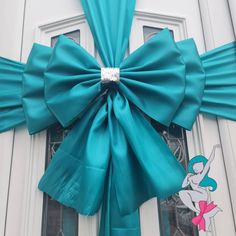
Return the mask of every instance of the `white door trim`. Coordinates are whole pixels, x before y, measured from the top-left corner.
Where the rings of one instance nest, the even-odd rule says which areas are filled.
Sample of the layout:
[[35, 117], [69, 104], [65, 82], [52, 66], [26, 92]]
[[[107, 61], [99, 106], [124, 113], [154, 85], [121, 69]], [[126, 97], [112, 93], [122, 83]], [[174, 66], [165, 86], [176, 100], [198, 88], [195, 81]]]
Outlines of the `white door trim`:
[[[216, 5], [216, 0], [199, 0], [199, 4], [201, 12], [204, 35], [206, 47], [206, 50], [209, 50], [235, 40], [234, 33], [230, 11], [229, 6], [227, 0], [218, 0]], [[218, 126], [220, 135], [220, 139], [223, 151], [222, 165], [225, 170], [227, 182], [227, 186], [229, 193], [231, 203], [232, 215], [232, 220], [234, 220], [234, 228], [236, 223], [235, 219], [236, 213], [236, 190], [235, 186], [236, 174], [236, 146], [232, 143], [235, 143], [236, 139], [236, 122], [235, 122], [220, 118], [218, 118], [217, 121]], [[230, 4], [233, 8], [230, 10], [236, 13], [236, 2], [229, 0]], [[219, 228], [217, 232], [221, 232], [226, 235], [229, 235], [223, 229], [219, 230]], [[218, 221], [216, 225], [217, 226], [221, 224]], [[236, 18], [233, 18], [233, 22], [235, 22]], [[230, 217], [229, 215], [225, 217]], [[219, 175], [220, 173], [216, 173]]]

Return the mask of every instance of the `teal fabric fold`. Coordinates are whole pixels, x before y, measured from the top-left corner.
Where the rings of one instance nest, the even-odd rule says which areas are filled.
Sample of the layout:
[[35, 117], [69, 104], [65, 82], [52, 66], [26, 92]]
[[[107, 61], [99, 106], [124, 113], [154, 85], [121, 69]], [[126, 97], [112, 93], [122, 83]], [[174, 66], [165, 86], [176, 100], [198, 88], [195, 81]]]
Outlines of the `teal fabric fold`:
[[167, 126], [170, 124], [176, 112], [183, 100], [185, 87], [185, 66], [181, 54], [174, 41], [168, 29], [165, 29], [149, 40], [125, 59], [120, 65], [121, 75], [121, 82], [119, 85], [119, 90], [133, 103], [150, 117]]
[[[75, 208], [80, 213], [86, 215], [92, 215], [98, 212], [102, 202], [102, 198], [105, 194], [103, 205], [103, 215], [101, 223], [101, 231], [100, 235], [124, 235], [128, 232], [134, 235], [139, 235], [140, 228], [137, 224], [138, 220], [138, 215], [137, 208], [144, 202], [153, 197], [165, 198], [178, 191], [185, 176], [185, 171], [173, 154], [156, 131], [146, 119], [134, 105], [130, 105], [127, 99], [116, 91], [111, 90], [107, 97], [99, 98], [80, 120], [74, 126], [54, 156], [49, 166], [39, 184], [39, 188], [43, 191], [48, 193], [52, 197], [65, 205]], [[145, 136], [145, 141], [138, 137]], [[111, 180], [110, 187], [108, 185]]]
[[[121, 73], [121, 79], [119, 85], [108, 84], [106, 88], [108, 95], [112, 92], [121, 94], [128, 99], [136, 113], [140, 113], [138, 108], [148, 115], [165, 124], [169, 124], [183, 100], [185, 87], [185, 66], [178, 48], [175, 44], [168, 30], [168, 28], [129, 56], [120, 67]], [[140, 204], [154, 196], [162, 198], [169, 196], [179, 190], [184, 176], [184, 171], [169, 149], [156, 132], [143, 116], [136, 116], [133, 126], [137, 123], [147, 129], [142, 132], [150, 136], [150, 144], [154, 148], [151, 156], [149, 146], [139, 147], [140, 143], [135, 143], [133, 148], [129, 143], [126, 154], [116, 156], [115, 151], [106, 161], [108, 166], [113, 165], [114, 175], [117, 180], [114, 184], [120, 215], [130, 214], [137, 210]], [[45, 74], [45, 99], [48, 107], [63, 126], [71, 125], [79, 117], [87, 116], [87, 109], [92, 109], [94, 99], [100, 99], [104, 91], [100, 81], [100, 68], [95, 59], [77, 44], [68, 38], [61, 35], [51, 55]], [[75, 189], [63, 191], [59, 193], [54, 191], [63, 189], [58, 179], [67, 179], [69, 188], [74, 175], [70, 177], [63, 177], [58, 169], [59, 162], [66, 168], [68, 157], [78, 155], [76, 159], [81, 159], [80, 155], [83, 155], [84, 160], [89, 159], [86, 152], [72, 153], [75, 147], [74, 140], [77, 140], [76, 146], [82, 138], [76, 125], [71, 131], [73, 135], [68, 137], [54, 156], [55, 161], [51, 163], [41, 181], [40, 188], [59, 201], [66, 205], [73, 206], [82, 214], [94, 214], [98, 209], [94, 208], [89, 211], [78, 207], [74, 202], [66, 197], [67, 192], [73, 193], [83, 204], [84, 195], [88, 196], [86, 188], [79, 192]], [[126, 147], [126, 142], [134, 142], [134, 137], [143, 133], [133, 134], [132, 129], [141, 129], [123, 125], [119, 130], [119, 138], [116, 143], [111, 145], [112, 151], [117, 144], [121, 149]], [[122, 168], [127, 169], [126, 182], [122, 188], [118, 177], [121, 167], [121, 163], [125, 164]], [[87, 174], [87, 179], [77, 175], [77, 181], [82, 180], [86, 183], [98, 177], [92, 172]], [[155, 161], [153, 171], [149, 170], [143, 158], [144, 154], [149, 162]], [[110, 130], [121, 117], [117, 113], [109, 125]], [[105, 101], [112, 106], [117, 111], [119, 104], [119, 98], [114, 102]], [[86, 197], [89, 206], [99, 206], [98, 201], [90, 202]], [[93, 195], [101, 196], [105, 182], [100, 185], [100, 192]], [[50, 173], [54, 173], [56, 169], [59, 176], [56, 180]], [[126, 113], [124, 118], [134, 120], [130, 113]], [[166, 157], [159, 160], [159, 166], [154, 156], [154, 151], [159, 158]], [[132, 135], [123, 139], [127, 134], [123, 130], [129, 130]], [[167, 177], [170, 172], [175, 173], [175, 178]], [[133, 185], [128, 196], [125, 189]], [[146, 54], [146, 63], [140, 59]], [[85, 130], [84, 125], [78, 125], [80, 129]], [[164, 175], [164, 168], [167, 168], [167, 175]], [[65, 174], [70, 169], [65, 170], [60, 171]], [[77, 172], [83, 173], [79, 166]], [[102, 221], [101, 228], [107, 223]], [[109, 141], [113, 141], [111, 132]], [[108, 109], [108, 116], [113, 111]], [[126, 157], [133, 157], [132, 162]], [[164, 188], [164, 181], [169, 186]], [[143, 173], [137, 178], [138, 172]], [[139, 180], [143, 183], [140, 188]], [[100, 144], [96, 142], [97, 149]], [[93, 144], [87, 143], [88, 147]], [[65, 157], [65, 164], [62, 163]], [[115, 218], [111, 213], [110, 217]], [[130, 216], [128, 220], [132, 221]], [[54, 186], [58, 185], [59, 189]], [[72, 143], [73, 147], [68, 143]]]
[[186, 82], [185, 84], [184, 99], [181, 104], [176, 113], [172, 122], [188, 130], [191, 130], [197, 116], [198, 116], [202, 101], [203, 94], [205, 85], [205, 72], [201, 62], [201, 60], [196, 47], [195, 43], [193, 39], [189, 39], [178, 42], [177, 45], [180, 51], [186, 66], [186, 76], [185, 78]]
[[25, 118], [21, 100], [22, 92], [22, 75], [24, 70], [25, 64], [4, 58], [0, 57], [0, 131], [2, 132], [16, 127], [25, 123]]
[[57, 120], [50, 111], [47, 106], [44, 97], [44, 73], [48, 64], [52, 52], [52, 48], [37, 44], [34, 44], [25, 67], [22, 80], [23, 89], [22, 90], [22, 101], [26, 119], [27, 127], [30, 134], [33, 134], [45, 129], [57, 122]]
[[103, 206], [101, 216], [101, 221], [105, 223], [101, 224], [99, 235], [102, 236], [122, 236], [126, 235], [133, 236], [141, 236], [140, 224], [139, 215], [139, 211], [137, 210], [129, 215], [121, 216], [120, 211], [117, 200], [116, 195], [113, 178], [112, 169], [112, 165], [110, 165], [110, 169], [109, 169], [107, 181], [103, 203]]
[[101, 57], [105, 67], [119, 67], [119, 66], [123, 59], [128, 46], [129, 37], [132, 23], [136, 0], [98, 0], [81, 0], [86, 17], [93, 35], [96, 46]]
[[59, 37], [51, 56], [45, 72], [45, 100], [50, 110], [61, 124], [66, 127], [72, 124], [78, 117], [83, 110], [94, 100], [101, 90], [100, 79], [100, 67], [96, 60], [84, 49], [78, 44], [72, 40], [62, 35]]
[[114, 178], [113, 182], [116, 192], [116, 196], [121, 214], [126, 215], [133, 212], [143, 203], [149, 199], [156, 197], [159, 199], [164, 199], [179, 191], [180, 188], [185, 175], [185, 171], [163, 140], [147, 120], [143, 114], [134, 105], [130, 104], [126, 98], [118, 92], [108, 95], [108, 103], [112, 103], [112, 110], [109, 114], [109, 122], [111, 146], [113, 173]]
[[200, 110], [201, 112], [226, 118], [236, 120], [236, 43], [232, 42], [207, 52], [201, 56], [203, 66], [206, 76], [206, 82], [202, 104]]
[[92, 215], [98, 212], [102, 202], [107, 173], [110, 157], [110, 150], [109, 131], [107, 121], [107, 104], [102, 102], [102, 100], [97, 100], [93, 105], [80, 120], [74, 126], [58, 149], [44, 175], [40, 181], [39, 185], [39, 189], [49, 194], [53, 198], [65, 205], [73, 208], [82, 215]]

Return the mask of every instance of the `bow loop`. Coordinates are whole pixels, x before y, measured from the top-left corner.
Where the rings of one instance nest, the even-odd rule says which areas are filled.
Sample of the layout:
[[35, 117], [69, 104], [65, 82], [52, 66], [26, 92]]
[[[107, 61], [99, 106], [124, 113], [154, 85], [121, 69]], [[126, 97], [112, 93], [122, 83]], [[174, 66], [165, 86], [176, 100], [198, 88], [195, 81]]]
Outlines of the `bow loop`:
[[203, 67], [195, 44], [192, 39], [188, 39], [183, 41], [178, 42], [177, 45], [182, 55], [186, 65], [186, 77], [185, 92], [184, 99], [181, 105], [177, 111], [174, 118], [172, 122], [186, 129], [191, 130], [192, 127], [200, 110], [205, 85], [205, 75]]
[[45, 99], [48, 106], [52, 112], [62, 125], [65, 127], [71, 124], [80, 114], [96, 97], [100, 91], [100, 67], [96, 60], [85, 50], [73, 41], [64, 36], [61, 35], [53, 51], [45, 73]]
[[52, 49], [48, 47], [38, 44], [34, 44], [29, 55], [22, 78], [22, 102], [24, 110], [25, 116], [26, 121], [29, 133], [33, 134], [45, 129], [50, 126], [57, 122], [56, 118], [53, 115], [48, 108], [45, 102], [44, 97], [44, 73], [51, 55]]
[[181, 54], [174, 41], [168, 29], [165, 29], [158, 34], [143, 45], [130, 55], [128, 57], [121, 65], [121, 77], [120, 90], [128, 99], [130, 101], [138, 107], [145, 113], [152, 118], [165, 125], [169, 125], [173, 118], [184, 97], [185, 83], [185, 64], [181, 56]]

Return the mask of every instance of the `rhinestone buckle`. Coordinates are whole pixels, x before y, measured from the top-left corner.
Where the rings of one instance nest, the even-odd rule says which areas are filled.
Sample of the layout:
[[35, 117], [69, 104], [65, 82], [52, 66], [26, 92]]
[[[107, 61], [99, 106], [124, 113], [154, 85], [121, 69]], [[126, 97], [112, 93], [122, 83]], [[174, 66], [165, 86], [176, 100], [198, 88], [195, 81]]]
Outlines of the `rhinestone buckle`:
[[118, 68], [112, 68], [109, 67], [105, 68], [101, 68], [101, 82], [104, 83], [114, 82], [119, 83], [120, 79], [120, 69]]

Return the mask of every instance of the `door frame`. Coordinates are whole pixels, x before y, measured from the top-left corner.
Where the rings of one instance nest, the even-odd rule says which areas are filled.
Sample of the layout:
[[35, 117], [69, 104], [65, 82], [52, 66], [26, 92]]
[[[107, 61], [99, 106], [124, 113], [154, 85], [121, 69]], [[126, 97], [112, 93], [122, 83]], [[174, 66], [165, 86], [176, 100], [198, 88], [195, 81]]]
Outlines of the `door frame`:
[[[12, 230], [7, 233], [6, 236], [11, 236], [11, 233], [18, 232], [18, 235], [25, 236], [41, 236], [41, 228], [43, 195], [39, 190], [35, 191], [39, 180], [43, 174], [45, 162], [42, 158], [46, 152], [46, 131], [33, 136], [29, 136], [25, 128], [19, 128], [14, 131], [10, 131], [0, 135], [0, 141], [9, 147], [1, 151], [4, 157], [0, 162], [4, 168], [4, 179], [0, 180], [0, 186], [3, 186], [4, 200], [0, 202], [0, 209], [4, 209], [0, 214], [0, 234], [4, 235], [5, 229], [12, 227], [11, 222], [7, 222], [7, 218], [15, 218], [17, 222]], [[212, 199], [216, 201], [220, 206], [225, 205], [225, 198], [228, 198], [232, 206], [232, 215], [235, 228], [236, 200], [236, 189], [233, 188], [236, 177], [236, 148], [233, 144], [236, 140], [236, 122], [200, 115], [191, 132], [187, 132], [187, 136], [189, 151], [189, 155], [192, 157], [197, 154], [201, 153], [208, 156], [213, 145], [218, 142], [222, 143], [223, 153], [218, 155], [219, 160], [212, 169], [212, 174], [217, 175], [217, 179], [224, 181], [219, 185], [225, 188], [220, 191], [227, 192], [229, 196], [219, 197], [217, 193], [212, 193]], [[215, 0], [198, 0], [199, 4], [206, 48], [208, 50], [228, 42], [235, 40], [233, 27], [230, 12], [236, 14], [236, 9], [235, 5], [229, 10], [228, 0], [217, 0], [217, 5]], [[18, 28], [17, 32], [11, 31], [10, 35], [14, 40], [15, 47], [7, 51], [6, 48], [0, 46], [1, 55], [18, 60], [22, 59], [22, 36], [24, 28], [24, 17], [25, 1], [21, 0], [19, 4], [17, 22]], [[36, 42], [47, 44], [45, 34], [52, 34], [51, 27], [53, 26], [60, 30], [71, 25], [71, 29], [83, 21], [83, 16], [76, 15], [53, 23], [41, 25], [36, 32]], [[153, 199], [143, 205], [140, 210], [142, 215], [150, 215], [151, 220], [146, 221], [144, 217], [141, 216], [141, 223], [144, 235], [154, 235], [150, 230], [150, 226], [155, 227], [158, 233], [157, 222], [158, 214], [150, 210], [150, 205], [157, 205], [156, 200]], [[98, 217], [88, 218], [80, 216], [79, 220], [84, 223], [79, 235], [83, 235], [95, 236], [98, 225]], [[87, 39], [92, 37], [88, 32], [86, 38], [82, 39], [82, 44], [90, 53], [95, 54], [94, 47], [89, 43], [92, 41]], [[217, 217], [214, 223], [214, 231], [213, 235], [222, 235], [218, 232], [226, 232], [221, 221], [221, 224]], [[23, 168], [24, 175], [19, 180], [15, 174], [12, 178], [12, 173], [17, 171], [16, 167]], [[13, 14], [7, 17], [5, 15], [0, 17], [3, 21], [16, 22]], [[14, 205], [14, 198], [18, 196], [18, 191], [23, 192], [21, 202], [21, 206], [15, 204], [19, 203], [19, 199]], [[212, 130], [216, 131], [213, 138], [209, 140], [208, 135]], [[14, 216], [14, 206], [21, 213]], [[84, 231], [92, 225], [91, 234]], [[13, 0], [9, 1], [8, 9], [13, 4]], [[26, 143], [22, 151], [22, 140]], [[224, 34], [222, 34], [221, 27], [224, 27]], [[25, 158], [23, 162], [20, 156]], [[199, 235], [211, 235], [202, 233]], [[138, 11], [136, 15], [141, 15]], [[160, 19], [165, 18], [160, 15]], [[158, 212], [157, 207], [154, 211]], [[9, 187], [9, 181], [12, 183]], [[10, 193], [11, 198], [8, 197]]]

